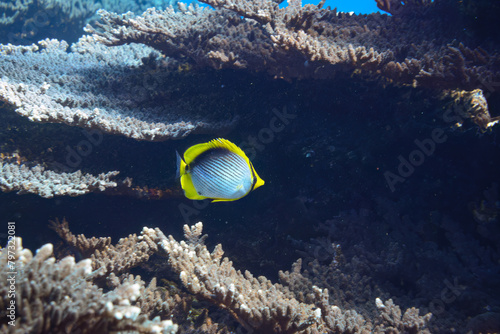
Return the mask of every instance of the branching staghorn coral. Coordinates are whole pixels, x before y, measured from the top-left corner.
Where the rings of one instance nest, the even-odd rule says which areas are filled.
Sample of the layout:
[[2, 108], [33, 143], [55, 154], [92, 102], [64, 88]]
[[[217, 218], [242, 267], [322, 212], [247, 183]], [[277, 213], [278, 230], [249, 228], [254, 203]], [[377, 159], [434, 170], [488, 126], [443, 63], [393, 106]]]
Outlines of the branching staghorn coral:
[[125, 238], [120, 239], [116, 245], [110, 245], [101, 250], [97, 249], [91, 257], [94, 269], [97, 270], [97, 276], [107, 276], [110, 272], [121, 273], [148, 260], [151, 255], [157, 250], [157, 246], [151, 239], [151, 237], [146, 234], [139, 236], [132, 234]]
[[10, 43], [18, 45], [30, 44], [38, 40], [46, 38], [51, 38], [74, 39], [78, 35], [88, 18], [94, 15], [95, 11], [101, 7], [99, 3], [92, 0], [20, 0], [13, 1], [4, 0], [0, 0], [0, 43]]
[[74, 40], [80, 36], [82, 27], [94, 17], [97, 10], [102, 8], [113, 12], [122, 13], [128, 12], [141, 13], [148, 8], [154, 7], [159, 8], [176, 4], [178, 0], [168, 0], [162, 1], [158, 0], [130, 1], [106, 0], [97, 1], [93, 0], [0, 0], [0, 43], [10, 43], [20, 45], [30, 43], [47, 38], [67, 39]]
[[[106, 293], [91, 282], [92, 276], [91, 260], [86, 259], [76, 263], [74, 258], [69, 256], [57, 261], [52, 256], [52, 244], [47, 244], [40, 248], [34, 256], [28, 249], [23, 249], [21, 238], [11, 238], [5, 248], [0, 250], [1, 281], [0, 286], [0, 304], [2, 316], [0, 331], [7, 333], [82, 333], [126, 332], [135, 331], [139, 333], [175, 333], [178, 327], [169, 320], [162, 321], [158, 318], [151, 320], [141, 313], [141, 308], [134, 304], [145, 288], [143, 282], [127, 280]], [[7, 307], [14, 307], [13, 326], [7, 323]]]
[[[152, 46], [167, 56], [192, 63], [185, 68], [203, 67], [245, 69], [251, 72], [264, 70], [278, 78], [333, 78], [338, 71], [363, 73], [370, 77], [382, 77], [395, 83], [447, 89], [460, 87], [466, 91], [492, 87], [492, 83], [500, 80], [498, 69], [498, 49], [491, 45], [475, 46], [455, 25], [443, 25], [437, 12], [446, 9], [446, 2], [421, 3], [417, 1], [404, 6], [410, 8], [425, 8], [425, 15], [402, 14], [395, 18], [377, 14], [360, 16], [350, 15], [311, 5], [302, 6], [299, 1], [292, 0], [286, 8], [279, 8], [274, 1], [230, 1], [208, 1], [216, 10], [180, 5], [180, 11], [150, 9], [141, 16], [121, 15], [101, 11], [102, 21], [97, 28], [87, 27], [95, 35], [82, 38], [68, 53], [66, 42], [44, 40], [37, 45], [25, 46], [0, 45], [0, 99], [15, 107], [16, 112], [36, 122], [55, 122], [92, 129], [142, 140], [161, 140], [183, 137], [191, 133], [215, 132], [234, 126], [237, 116], [227, 114], [234, 111], [205, 107], [201, 98], [174, 99], [180, 88], [171, 84], [172, 60], [160, 57], [150, 48], [138, 45], [122, 45], [135, 42]], [[481, 118], [487, 120], [489, 116], [486, 103]], [[121, 47], [105, 47], [96, 41]]]
[[15, 22], [15, 21], [22, 13], [27, 11], [29, 7], [33, 2], [33, 0], [23, 0], [19, 1], [0, 1], [0, 8], [2, 11], [2, 16], [0, 19], [0, 25], [9, 25]]
[[93, 0], [72, 0], [68, 1], [54, 0], [28, 0], [6, 1], [2, 0], [0, 3], [0, 8], [3, 12], [2, 17], [0, 20], [0, 25], [11, 25], [22, 18], [27, 19], [28, 12], [44, 11], [48, 11], [52, 10], [61, 12], [67, 19], [72, 20], [90, 17], [99, 8], [99, 4], [94, 2]]
[[455, 127], [462, 127], [465, 120], [469, 119], [478, 126], [481, 131], [485, 132], [500, 122], [500, 116], [492, 117], [488, 110], [488, 103], [482, 89], [476, 89], [472, 91], [457, 91], [459, 90], [444, 91], [441, 96], [444, 101], [451, 99], [453, 100], [448, 103], [448, 109], [443, 116], [447, 122], [453, 123]]
[[[319, 333], [328, 332], [351, 333], [366, 333], [370, 331], [377, 333], [392, 332], [396, 333], [411, 330], [416, 333], [427, 333], [425, 327], [432, 315], [419, 316], [415, 309], [407, 310], [402, 317], [391, 301], [384, 303], [377, 301], [377, 305], [384, 304], [382, 312], [392, 314], [392, 318], [382, 317], [382, 320], [368, 321], [354, 310], [343, 311], [338, 307], [330, 304], [327, 290], [314, 287], [315, 292], [314, 303], [308, 304], [297, 301], [288, 289], [279, 284], [273, 284], [264, 277], [255, 278], [248, 270], [244, 274], [235, 269], [227, 258], [222, 259], [223, 253], [220, 243], [211, 254], [203, 243], [202, 224], [199, 223], [192, 227], [184, 226], [187, 242], [178, 242], [171, 236], [167, 237], [158, 229], [144, 228], [143, 233], [157, 238], [160, 246], [169, 256], [168, 262], [172, 269], [179, 274], [180, 280], [190, 292], [205, 299], [226, 310], [248, 330], [263, 333], [297, 333]], [[386, 324], [390, 330], [386, 331]]]
[[[471, 90], [486, 87], [490, 82], [500, 81], [500, 72], [495, 64], [499, 58], [499, 49], [489, 44], [488, 50], [469, 41], [458, 24], [445, 24], [439, 13], [448, 9], [453, 12], [453, 2], [437, 1], [430, 3], [426, 1], [417, 1], [403, 5], [412, 9], [403, 12], [397, 18], [378, 14], [362, 15], [351, 15], [322, 8], [323, 2], [316, 6], [308, 5], [302, 6], [299, 0], [291, 0], [286, 8], [279, 8], [277, 3], [271, 0], [245, 1], [205, 0], [215, 11], [191, 6], [182, 8], [181, 12], [175, 12], [172, 8], [162, 11], [151, 9], [140, 16], [118, 15], [101, 10], [101, 21], [96, 28], [88, 26], [86, 31], [94, 33], [95, 38], [108, 45], [120, 45], [133, 42], [146, 44], [155, 48], [170, 57], [188, 57], [199, 66], [245, 69], [252, 71], [266, 71], [274, 76], [291, 79], [295, 77], [332, 78], [336, 71], [364, 70], [376, 77], [382, 76], [396, 83], [431, 87], [439, 89], [456, 88]], [[419, 15], [417, 9], [424, 8]]]
[[89, 257], [92, 261], [92, 268], [96, 277], [107, 277], [110, 273], [119, 274], [125, 272], [138, 265], [147, 261], [151, 255], [158, 251], [158, 245], [151, 239], [157, 236], [152, 236], [145, 233], [139, 236], [132, 234], [125, 238], [121, 238], [116, 245], [111, 244], [111, 238], [87, 238], [82, 234], [75, 236], [69, 229], [68, 223], [64, 218], [62, 222], [56, 221], [51, 223], [51, 228], [69, 245], [79, 250], [83, 256]]
[[171, 293], [164, 288], [157, 285], [157, 279], [155, 276], [147, 286], [140, 276], [135, 276], [131, 274], [124, 274], [117, 276], [112, 272], [107, 278], [107, 286], [114, 289], [125, 284], [136, 284], [140, 286], [140, 292], [135, 305], [140, 308], [142, 314], [146, 314], [150, 317], [154, 317], [158, 316], [163, 319], [172, 319], [175, 321], [184, 321], [191, 311], [192, 301], [192, 297], [184, 293]]
[[[183, 284], [190, 292], [207, 299], [218, 306], [228, 311], [246, 330], [267, 333], [277, 332], [290, 333], [302, 331], [321, 320], [321, 311], [313, 305], [302, 304], [294, 299], [290, 299], [277, 287], [264, 277], [255, 278], [247, 271], [243, 274], [232, 267], [232, 263], [226, 258], [222, 259], [223, 253], [221, 245], [217, 246], [211, 254], [203, 244], [201, 234], [203, 225], [199, 223], [189, 228], [185, 226], [186, 236], [190, 243], [175, 241], [171, 236], [167, 238], [159, 230], [155, 230], [160, 246], [169, 254], [169, 264], [174, 271], [178, 273]], [[146, 233], [151, 234], [152, 230], [145, 228]], [[194, 235], [198, 235], [198, 240], [195, 239]]]
[[395, 305], [391, 298], [384, 303], [381, 299], [377, 298], [376, 301], [376, 305], [381, 313], [381, 317], [385, 320], [386, 324], [378, 325], [376, 331], [379, 332], [398, 332], [396, 331], [411, 333], [419, 332], [420, 333], [431, 333], [425, 328], [432, 316], [431, 312], [423, 316], [419, 316], [419, 310], [415, 308], [407, 309], [403, 315], [398, 305]]
[[[344, 310], [332, 303], [328, 290], [313, 285], [313, 293], [307, 298], [307, 302], [299, 302], [288, 288], [280, 284], [274, 284], [264, 277], [255, 278], [249, 271], [242, 272], [234, 268], [228, 258], [223, 258], [224, 251], [219, 243], [211, 254], [203, 243], [207, 236], [202, 234], [202, 223], [191, 226], [184, 225], [186, 241], [177, 242], [172, 236], [166, 237], [160, 229], [143, 228], [141, 235], [137, 237], [124, 239], [138, 243], [145, 241], [151, 252], [168, 256], [168, 260], [157, 255], [152, 263], [161, 262], [163, 266], [167, 265], [168, 272], [177, 274], [180, 281], [193, 297], [179, 292], [170, 293], [158, 286], [156, 277], [146, 286], [139, 276], [128, 275], [125, 271], [132, 267], [123, 268], [119, 266], [107, 267], [105, 276], [108, 287], [114, 291], [119, 290], [121, 295], [133, 288], [138, 291], [137, 296], [133, 301], [134, 313], [140, 312], [150, 317], [172, 318], [179, 323], [184, 323], [187, 319], [193, 299], [203, 299], [226, 311], [247, 330], [262, 333], [324, 333], [328, 332], [349, 333], [427, 333], [426, 326], [432, 315], [420, 316], [418, 310], [414, 308], [408, 309], [404, 314], [390, 299], [384, 303], [378, 298], [375, 303], [381, 314], [373, 319], [368, 318], [353, 310]], [[117, 252], [101, 252], [99, 260], [94, 253], [85, 261], [88, 274], [89, 285], [93, 281], [102, 281], [103, 276], [98, 264], [119, 261], [115, 254], [130, 258], [139, 249], [133, 243], [120, 241], [117, 246], [112, 246]], [[204, 329], [217, 332], [218, 326], [213, 324], [205, 309], [196, 321], [197, 325], [193, 328], [191, 323], [185, 327], [195, 331]], [[149, 256], [136, 256], [135, 264], [150, 263]], [[75, 238], [64, 224], [58, 229], [65, 229], [66, 238], [75, 242]], [[83, 241], [83, 235], [76, 238]], [[79, 244], [88, 244], [80, 240]], [[120, 272], [124, 273], [120, 276], [116, 276]]]
[[104, 249], [111, 244], [111, 238], [107, 237], [95, 238], [97, 237], [87, 238], [84, 234], [80, 234], [76, 236], [70, 231], [68, 222], [64, 217], [61, 222], [57, 219], [54, 221], [50, 221], [49, 227], [55, 231], [66, 243], [72, 247], [74, 247], [80, 251], [84, 257], [88, 257], [92, 255], [96, 250], [100, 249], [100, 250]]

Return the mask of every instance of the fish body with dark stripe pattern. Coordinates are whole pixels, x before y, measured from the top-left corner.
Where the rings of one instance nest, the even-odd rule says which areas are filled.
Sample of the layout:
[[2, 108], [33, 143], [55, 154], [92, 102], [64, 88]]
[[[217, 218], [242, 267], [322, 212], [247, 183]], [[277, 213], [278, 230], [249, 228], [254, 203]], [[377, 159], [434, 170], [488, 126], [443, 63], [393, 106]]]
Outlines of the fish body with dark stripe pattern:
[[177, 152], [178, 175], [180, 176], [181, 186], [187, 198], [195, 200], [211, 199], [215, 202], [220, 201], [232, 201], [237, 200], [245, 196], [253, 190], [263, 185], [264, 181], [259, 177], [245, 153], [237, 146], [226, 139], [218, 138], [206, 143], [198, 144], [187, 149], [182, 158]]

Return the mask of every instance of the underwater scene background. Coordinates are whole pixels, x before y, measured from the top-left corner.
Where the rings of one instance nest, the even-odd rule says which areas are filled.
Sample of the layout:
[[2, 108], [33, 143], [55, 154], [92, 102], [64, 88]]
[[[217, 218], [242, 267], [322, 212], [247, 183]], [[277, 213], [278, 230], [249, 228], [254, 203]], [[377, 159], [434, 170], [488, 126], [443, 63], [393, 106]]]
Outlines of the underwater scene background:
[[[333, 10], [337, 3], [302, 4], [294, 0], [284, 3], [266, 0], [205, 0], [202, 5], [159, 1], [33, 1], [0, 1], [0, 245], [0, 333], [496, 333], [500, 332], [500, 125], [500, 39], [496, 19], [500, 13], [500, 4], [492, 1], [413, 0], [409, 1], [377, 0], [360, 15]], [[214, 203], [185, 198], [176, 170], [176, 153], [216, 138], [228, 139], [244, 151], [265, 184], [237, 201]]]

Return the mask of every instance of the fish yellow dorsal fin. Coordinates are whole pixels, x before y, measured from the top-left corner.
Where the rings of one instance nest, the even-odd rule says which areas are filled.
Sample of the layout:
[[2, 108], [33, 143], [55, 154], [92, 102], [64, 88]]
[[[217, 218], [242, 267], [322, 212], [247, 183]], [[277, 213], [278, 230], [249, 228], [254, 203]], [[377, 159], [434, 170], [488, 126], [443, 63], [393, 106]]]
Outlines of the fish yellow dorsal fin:
[[242, 157], [247, 161], [245, 162], [250, 162], [243, 150], [236, 145], [230, 141], [222, 138], [218, 138], [206, 143], [208, 144], [213, 148], [224, 148]]
[[202, 153], [210, 149], [209, 143], [203, 143], [192, 146], [185, 151], [184, 156], [184, 160], [187, 165], [188, 165], [197, 157]]

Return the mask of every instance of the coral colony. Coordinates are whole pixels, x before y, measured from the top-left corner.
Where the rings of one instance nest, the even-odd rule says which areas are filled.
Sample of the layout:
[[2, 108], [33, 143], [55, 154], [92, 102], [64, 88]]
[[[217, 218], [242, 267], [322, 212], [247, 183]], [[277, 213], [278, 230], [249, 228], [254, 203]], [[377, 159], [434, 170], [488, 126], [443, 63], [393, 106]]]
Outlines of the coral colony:
[[[500, 6], [489, 1], [421, 0], [375, 0], [382, 13], [359, 15], [339, 12], [321, 1], [313, 5], [294, 0], [282, 4], [272, 0], [199, 0], [205, 4], [155, 1], [0, 1], [0, 211], [5, 229], [0, 231], [0, 333], [494, 333], [500, 331], [500, 198], [498, 194], [500, 41], [492, 24], [500, 13]], [[86, 216], [123, 217], [115, 221], [81, 224]], [[105, 228], [122, 239], [74, 234], [78, 229], [97, 236]], [[180, 159], [176, 180], [175, 151], [186, 152]], [[124, 216], [147, 218], [132, 225]], [[111, 203], [127, 199], [117, 210]], [[184, 241], [176, 235], [183, 225]]]

